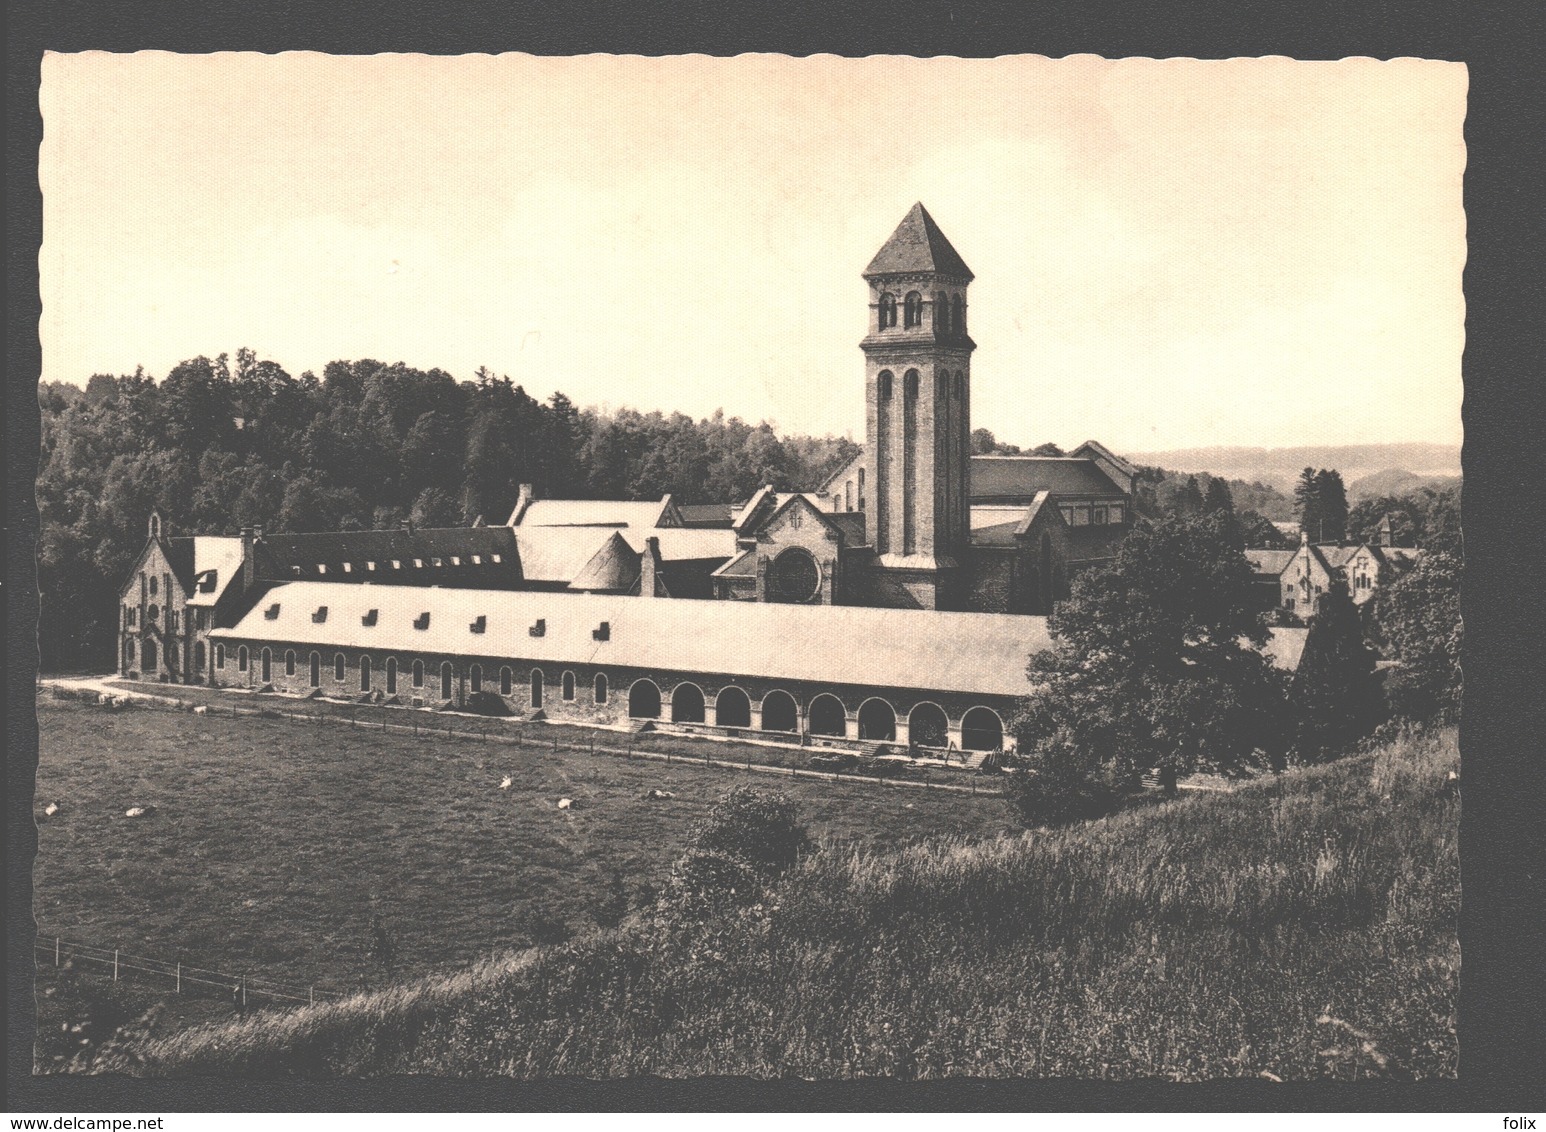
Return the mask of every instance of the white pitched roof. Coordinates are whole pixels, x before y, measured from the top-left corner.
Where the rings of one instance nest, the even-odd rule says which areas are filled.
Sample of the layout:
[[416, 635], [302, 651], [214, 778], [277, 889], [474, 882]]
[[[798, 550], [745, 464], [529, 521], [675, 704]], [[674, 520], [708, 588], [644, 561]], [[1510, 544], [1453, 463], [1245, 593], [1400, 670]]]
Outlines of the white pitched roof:
[[[193, 567], [195, 584], [186, 604], [190, 606], [213, 606], [242, 571], [242, 539], [237, 536], [193, 536]], [[202, 592], [196, 580], [207, 571], [215, 571], [215, 588], [210, 592]]]
[[[544, 663], [595, 663], [677, 672], [706, 672], [796, 680], [1016, 696], [1030, 690], [1025, 673], [1030, 653], [1050, 646], [1045, 618], [998, 614], [948, 613], [846, 606], [810, 606], [586, 594], [401, 587], [307, 581], [278, 584], [233, 628], [212, 631], [213, 637], [411, 654], [415, 652], [505, 657]], [[603, 621], [610, 623], [609, 641], [597, 641], [591, 635]], [[375, 626], [362, 625], [361, 616], [374, 607], [380, 611]], [[486, 632], [474, 635], [468, 626], [480, 616], [486, 617]], [[535, 638], [527, 631], [539, 618], [545, 621], [545, 635]], [[424, 611], [431, 614], [429, 627], [417, 631], [412, 624]], [[322, 605], [330, 609], [325, 623], [314, 623], [311, 615]], [[264, 613], [277, 603], [280, 614], [270, 621]]]
[[657, 527], [667, 505], [667, 500], [638, 502], [603, 500], [557, 500], [537, 499], [528, 505], [517, 527], [609, 527], [652, 528]]
[[[588, 594], [403, 587], [304, 581], [278, 584], [233, 628], [212, 631], [211, 637], [408, 654], [425, 653], [498, 657], [548, 664], [606, 664], [654, 670], [1010, 696], [1024, 695], [1031, 689], [1025, 672], [1031, 654], [1052, 645], [1045, 617], [838, 606], [815, 606]], [[1296, 665], [1306, 629], [1276, 629], [1266, 652], [1278, 665]], [[609, 640], [599, 642], [592, 635], [603, 621], [609, 624]], [[324, 624], [311, 619], [320, 605], [330, 610]], [[469, 625], [485, 617], [485, 633], [474, 634]], [[373, 626], [361, 622], [370, 609], [380, 610]], [[528, 630], [541, 618], [545, 633], [535, 638]], [[429, 612], [429, 626], [415, 630], [414, 620]], [[265, 613], [277, 604], [278, 615], [270, 620]]]

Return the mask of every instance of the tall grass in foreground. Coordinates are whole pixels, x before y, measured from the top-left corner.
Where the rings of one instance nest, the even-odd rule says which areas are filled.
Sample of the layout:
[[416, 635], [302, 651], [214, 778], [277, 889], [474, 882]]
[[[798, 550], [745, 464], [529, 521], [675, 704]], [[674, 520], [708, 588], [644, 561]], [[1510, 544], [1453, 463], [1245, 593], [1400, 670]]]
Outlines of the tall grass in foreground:
[[886, 854], [818, 849], [752, 908], [694, 923], [662, 915], [501, 966], [275, 1017], [197, 1030], [141, 1046], [117, 1067], [150, 1074], [330, 1075], [413, 1072], [530, 1077], [565, 1075], [1040, 1076], [1204, 1078], [1261, 1074], [1279, 1078], [1454, 1075], [1457, 1062], [1454, 1025], [1458, 964], [1458, 798], [1445, 778], [1459, 764], [1454, 730], [1399, 739], [1373, 753], [1281, 776], [1226, 795], [1195, 796], [1070, 829], [974, 842], [946, 839]]

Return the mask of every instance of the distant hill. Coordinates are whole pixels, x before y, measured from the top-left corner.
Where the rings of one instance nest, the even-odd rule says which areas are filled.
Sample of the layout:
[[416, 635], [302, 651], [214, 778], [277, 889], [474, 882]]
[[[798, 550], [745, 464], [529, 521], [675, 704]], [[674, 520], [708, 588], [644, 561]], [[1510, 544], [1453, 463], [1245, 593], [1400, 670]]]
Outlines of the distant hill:
[[1400, 497], [1408, 495], [1423, 487], [1438, 489], [1454, 486], [1460, 482], [1460, 476], [1423, 476], [1398, 468], [1392, 468], [1346, 483], [1348, 499], [1354, 503], [1359, 500], [1389, 496]]
[[1145, 452], [1125, 452], [1126, 458], [1140, 464], [1153, 465], [1180, 472], [1203, 472], [1233, 480], [1258, 481], [1289, 493], [1304, 466], [1338, 470], [1352, 497], [1354, 482], [1399, 471], [1419, 482], [1460, 477], [1460, 446], [1425, 443], [1396, 443], [1340, 446], [1309, 446], [1278, 448], [1212, 447]]

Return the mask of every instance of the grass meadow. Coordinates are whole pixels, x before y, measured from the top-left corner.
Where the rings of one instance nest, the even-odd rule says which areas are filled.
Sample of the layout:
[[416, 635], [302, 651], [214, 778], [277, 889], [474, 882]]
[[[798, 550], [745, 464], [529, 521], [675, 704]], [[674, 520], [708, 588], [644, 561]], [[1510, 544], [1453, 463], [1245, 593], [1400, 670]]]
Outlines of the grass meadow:
[[[697, 921], [648, 912], [621, 925], [452, 975], [407, 982], [381, 992], [143, 1042], [105, 1065], [145, 1074], [346, 1075], [412, 1072], [523, 1077], [730, 1074], [818, 1077], [1067, 1076], [1191, 1081], [1222, 1077], [1423, 1079], [1456, 1073], [1458, 794], [1446, 777], [1459, 763], [1453, 730], [1399, 739], [1368, 754], [1262, 781], [1230, 794], [1194, 795], [1070, 829], [998, 836], [963, 829], [910, 845], [828, 840], [751, 906]], [[803, 814], [818, 831], [832, 826], [814, 799], [801, 795]]]
[[[145, 708], [114, 710], [45, 694], [39, 700], [40, 745], [35, 808], [39, 829], [34, 905], [39, 934], [284, 982], [347, 991], [467, 965], [499, 951], [568, 938], [649, 902], [691, 828], [722, 793], [740, 781], [764, 782], [796, 799], [814, 832], [867, 848], [894, 847], [928, 835], [993, 835], [1014, 825], [1006, 803], [997, 798], [871, 785], [776, 779], [681, 763], [668, 764], [439, 736]], [[391, 971], [372, 955], [371, 924], [376, 917], [396, 941]], [[134, 806], [155, 808], [145, 817], [124, 816]], [[671, 792], [674, 799], [648, 799], [651, 789]]]

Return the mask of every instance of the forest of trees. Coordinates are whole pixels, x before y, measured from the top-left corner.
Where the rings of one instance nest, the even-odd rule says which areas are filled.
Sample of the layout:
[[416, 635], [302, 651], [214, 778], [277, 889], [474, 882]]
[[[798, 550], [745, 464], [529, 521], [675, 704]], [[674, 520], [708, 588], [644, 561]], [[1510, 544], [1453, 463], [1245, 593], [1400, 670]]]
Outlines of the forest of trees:
[[483, 369], [464, 382], [443, 371], [367, 360], [330, 362], [319, 377], [310, 371], [297, 376], [243, 348], [235, 356], [199, 357], [178, 364], [159, 383], [140, 371], [128, 376], [94, 375], [84, 388], [56, 382], [41, 386], [39, 581], [42, 603], [39, 637], [44, 668], [99, 667], [112, 657], [118, 588], [144, 543], [148, 512], [159, 507], [174, 533], [233, 533], [246, 524], [277, 532], [391, 528], [408, 518], [425, 527], [506, 521], [522, 482], [557, 497], [656, 499], [669, 492], [682, 503], [744, 500], [766, 483], [783, 490], [811, 490], [859, 450], [852, 440], [781, 436], [766, 422], [755, 425], [721, 415], [698, 421], [681, 414], [582, 411], [560, 392], [541, 403], [508, 379]]

